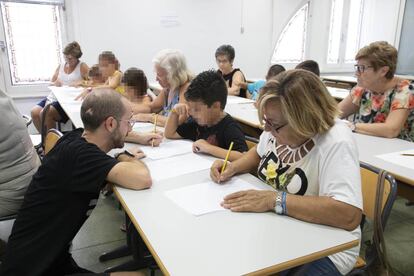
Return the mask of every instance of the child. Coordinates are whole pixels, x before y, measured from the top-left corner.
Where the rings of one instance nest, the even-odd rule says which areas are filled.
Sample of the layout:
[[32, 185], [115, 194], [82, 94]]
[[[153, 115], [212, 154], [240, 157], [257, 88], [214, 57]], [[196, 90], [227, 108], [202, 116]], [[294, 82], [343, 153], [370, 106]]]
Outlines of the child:
[[295, 68], [296, 69], [303, 69], [312, 72], [318, 76], [319, 78], [320, 74], [320, 71], [319, 66], [317, 62], [313, 60], [306, 60], [298, 64]]
[[278, 64], [273, 64], [268, 70], [266, 77], [266, 81], [262, 80], [259, 80], [255, 82], [251, 83], [247, 83], [245, 82], [239, 83], [240, 87], [247, 89], [247, 90], [251, 95], [250, 99], [255, 100], [258, 98], [260, 90], [269, 79], [273, 77], [286, 70], [283, 66]]
[[93, 87], [104, 84], [105, 82], [105, 78], [104, 80], [101, 73], [100, 73], [98, 64], [96, 64], [89, 68], [88, 76], [88, 80], [80, 81], [78, 82], [76, 86], [79, 87]]
[[216, 49], [215, 55], [216, 61], [219, 68], [218, 71], [222, 76], [226, 82], [228, 89], [228, 95], [233, 95], [243, 97], [247, 97], [245, 88], [241, 88], [237, 83], [245, 82], [245, 78], [243, 73], [239, 68], [233, 69], [233, 63], [235, 56], [235, 52], [234, 48], [230, 45], [223, 45]]
[[[119, 68], [119, 62], [115, 56], [111, 51], [103, 51], [99, 56], [98, 61], [99, 70], [101, 73], [103, 79], [106, 79], [105, 83], [101, 85], [95, 86], [96, 89], [103, 88], [111, 88], [121, 94], [124, 94], [121, 84], [122, 73], [118, 70]], [[88, 87], [79, 95], [74, 99], [84, 99], [91, 90], [91, 87]]]
[[151, 113], [151, 107], [150, 109], [151, 100], [150, 96], [147, 94], [148, 84], [145, 74], [142, 70], [132, 67], [125, 71], [123, 76], [122, 81], [124, 92], [124, 96], [129, 99], [132, 104], [132, 107], [134, 114], [141, 113]]
[[[193, 152], [206, 153], [224, 159], [231, 142], [234, 142], [233, 149], [230, 154], [229, 159], [231, 161], [235, 160], [242, 156], [248, 149], [246, 144], [244, 135], [240, 127], [229, 114], [224, 113], [227, 97], [227, 88], [223, 78], [216, 72], [211, 70], [200, 73], [191, 83], [188, 89], [184, 95], [187, 103], [179, 103], [175, 105], [167, 120], [165, 128], [165, 138], [178, 139], [183, 138], [193, 140]], [[179, 116], [187, 116], [187, 121], [179, 126], [178, 120]]]

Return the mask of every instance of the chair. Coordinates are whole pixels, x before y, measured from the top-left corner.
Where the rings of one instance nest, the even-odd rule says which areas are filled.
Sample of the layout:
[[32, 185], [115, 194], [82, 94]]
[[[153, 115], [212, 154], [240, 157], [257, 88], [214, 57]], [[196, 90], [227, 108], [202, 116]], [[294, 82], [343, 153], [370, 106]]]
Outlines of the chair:
[[[32, 142], [32, 143], [36, 150], [40, 147], [41, 143], [41, 135], [39, 134], [30, 134], [30, 138]], [[26, 124], [27, 129], [32, 122], [32, 118], [30, 116], [26, 115], [22, 115], [26, 123]]]
[[259, 140], [259, 139], [249, 136], [246, 135], [245, 138], [245, 140], [249, 150], [258, 144]]
[[45, 155], [52, 149], [57, 142], [63, 135], [60, 131], [57, 130], [52, 128], [52, 129], [49, 130], [45, 138], [44, 147], [44, 151]]
[[361, 228], [362, 230], [366, 219], [370, 219], [373, 223], [373, 232], [372, 241], [368, 241], [368, 242], [365, 254], [365, 258], [359, 257], [354, 268], [348, 275], [363, 275], [378, 261], [387, 265], [386, 260], [386, 252], [383, 234], [388, 218], [397, 194], [397, 184], [393, 176], [384, 170], [380, 170], [365, 163], [361, 162], [360, 164], [361, 180], [363, 200], [363, 218], [361, 224]]

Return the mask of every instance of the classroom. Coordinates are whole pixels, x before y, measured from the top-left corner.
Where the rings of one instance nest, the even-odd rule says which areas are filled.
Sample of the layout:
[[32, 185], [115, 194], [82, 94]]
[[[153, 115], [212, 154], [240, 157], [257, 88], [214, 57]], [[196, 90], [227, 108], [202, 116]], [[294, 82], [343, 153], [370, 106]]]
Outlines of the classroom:
[[115, 276], [176, 275], [180, 276], [285, 275], [414, 275], [414, 68], [414, 31], [414, 0], [146, 0], [0, 0], [0, 276], [110, 275]]

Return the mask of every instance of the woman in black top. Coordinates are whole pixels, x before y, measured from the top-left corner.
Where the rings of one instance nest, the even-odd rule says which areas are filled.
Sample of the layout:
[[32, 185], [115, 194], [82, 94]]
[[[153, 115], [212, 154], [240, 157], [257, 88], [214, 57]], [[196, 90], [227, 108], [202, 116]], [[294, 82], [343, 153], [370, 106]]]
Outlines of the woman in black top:
[[234, 48], [230, 45], [223, 45], [216, 49], [215, 55], [216, 61], [219, 68], [218, 71], [223, 77], [226, 82], [228, 89], [228, 95], [233, 95], [242, 97], [246, 98], [246, 90], [240, 87], [239, 83], [245, 82], [246, 81], [243, 73], [239, 68], [233, 69], [233, 63], [235, 56], [235, 52]]

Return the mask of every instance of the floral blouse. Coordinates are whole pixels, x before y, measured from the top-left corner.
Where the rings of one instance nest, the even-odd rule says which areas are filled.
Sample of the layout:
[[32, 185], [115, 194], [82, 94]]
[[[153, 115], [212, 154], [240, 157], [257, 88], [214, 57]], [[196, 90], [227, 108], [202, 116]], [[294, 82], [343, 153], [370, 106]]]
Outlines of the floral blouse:
[[359, 110], [356, 115], [355, 122], [360, 123], [383, 123], [390, 112], [399, 109], [409, 109], [410, 112], [406, 122], [398, 137], [398, 138], [414, 142], [414, 89], [408, 80], [400, 80], [396, 86], [383, 94], [375, 94], [368, 90], [357, 86], [352, 89], [351, 94], [353, 104], [359, 106]]

